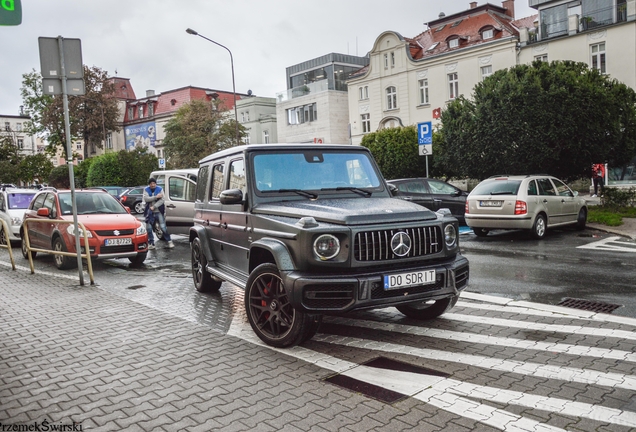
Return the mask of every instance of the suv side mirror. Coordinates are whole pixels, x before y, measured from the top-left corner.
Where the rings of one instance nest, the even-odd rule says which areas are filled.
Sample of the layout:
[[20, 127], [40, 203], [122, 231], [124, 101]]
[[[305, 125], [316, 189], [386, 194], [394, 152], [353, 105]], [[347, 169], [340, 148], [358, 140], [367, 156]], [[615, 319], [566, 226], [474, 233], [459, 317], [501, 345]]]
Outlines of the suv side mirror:
[[239, 204], [243, 202], [243, 193], [241, 189], [230, 189], [221, 192], [219, 197], [221, 204]]
[[50, 209], [42, 207], [44, 208], [39, 208], [37, 211], [37, 215], [40, 216], [45, 217], [49, 217], [49, 210]]

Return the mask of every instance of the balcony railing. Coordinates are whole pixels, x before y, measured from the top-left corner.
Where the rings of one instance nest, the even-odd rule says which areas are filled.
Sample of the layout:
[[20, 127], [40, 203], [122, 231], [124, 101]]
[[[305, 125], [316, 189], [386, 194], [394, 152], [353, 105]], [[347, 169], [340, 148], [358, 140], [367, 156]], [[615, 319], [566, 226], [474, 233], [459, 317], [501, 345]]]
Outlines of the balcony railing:
[[318, 81], [309, 84], [292, 88], [287, 90], [283, 92], [277, 93], [277, 103], [283, 102], [295, 98], [312, 94], [323, 92], [329, 90], [329, 80], [326, 79]]

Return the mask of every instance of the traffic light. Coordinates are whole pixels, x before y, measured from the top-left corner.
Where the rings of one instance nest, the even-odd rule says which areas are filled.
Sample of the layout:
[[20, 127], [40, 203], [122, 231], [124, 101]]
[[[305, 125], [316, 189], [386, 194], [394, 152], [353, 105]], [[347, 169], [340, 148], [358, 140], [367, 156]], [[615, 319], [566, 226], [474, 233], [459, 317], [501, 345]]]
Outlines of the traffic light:
[[0, 26], [7, 26], [20, 25], [22, 21], [22, 15], [21, 0], [0, 0]]

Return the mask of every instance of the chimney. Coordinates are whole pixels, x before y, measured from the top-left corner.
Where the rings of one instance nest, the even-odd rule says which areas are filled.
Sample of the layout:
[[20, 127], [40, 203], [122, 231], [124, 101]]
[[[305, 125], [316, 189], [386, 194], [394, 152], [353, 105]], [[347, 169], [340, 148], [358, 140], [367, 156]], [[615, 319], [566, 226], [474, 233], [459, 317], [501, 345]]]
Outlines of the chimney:
[[473, 2], [471, 2], [470, 5], [470, 9], [474, 9], [477, 5], [477, 2], [475, 1]]
[[155, 95], [155, 91], [153, 90], [146, 90], [146, 97], [150, 97]]
[[514, 0], [505, 0], [502, 2], [502, 6], [506, 11], [505, 13], [513, 19], [515, 19], [515, 17]]

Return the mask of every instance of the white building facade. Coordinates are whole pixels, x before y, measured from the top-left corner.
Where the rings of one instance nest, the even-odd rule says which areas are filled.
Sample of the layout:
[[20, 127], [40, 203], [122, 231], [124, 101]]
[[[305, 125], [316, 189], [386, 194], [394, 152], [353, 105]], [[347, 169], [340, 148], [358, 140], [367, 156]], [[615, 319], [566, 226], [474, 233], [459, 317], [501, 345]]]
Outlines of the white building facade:
[[[237, 101], [237, 114], [239, 123], [245, 128], [246, 135], [243, 140], [247, 144], [259, 144], [278, 143], [278, 139], [276, 109], [276, 98], [261, 97], [253, 96], [248, 92], [249, 96]], [[234, 114], [232, 111], [232, 119]]]

